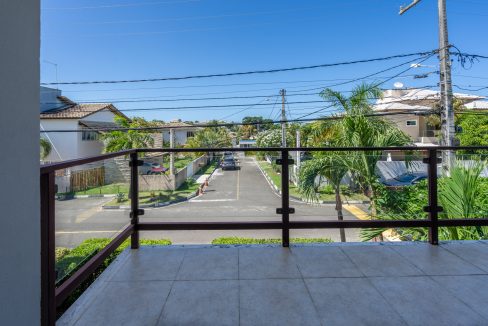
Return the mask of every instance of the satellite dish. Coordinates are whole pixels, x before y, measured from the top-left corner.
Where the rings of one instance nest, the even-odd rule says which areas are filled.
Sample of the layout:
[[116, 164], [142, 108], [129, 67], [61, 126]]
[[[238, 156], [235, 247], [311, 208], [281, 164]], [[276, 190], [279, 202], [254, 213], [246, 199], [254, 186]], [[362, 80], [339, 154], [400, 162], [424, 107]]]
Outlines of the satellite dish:
[[395, 82], [393, 86], [396, 88], [403, 88], [404, 86], [404, 84], [400, 82]]

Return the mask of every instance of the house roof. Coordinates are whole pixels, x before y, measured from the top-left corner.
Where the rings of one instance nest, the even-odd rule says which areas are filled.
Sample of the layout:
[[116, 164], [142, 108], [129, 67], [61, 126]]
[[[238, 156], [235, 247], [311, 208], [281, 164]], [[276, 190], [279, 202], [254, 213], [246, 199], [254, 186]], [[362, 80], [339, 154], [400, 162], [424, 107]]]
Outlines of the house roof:
[[382, 104], [378, 104], [373, 107], [374, 112], [375, 111], [399, 111], [406, 112], [423, 111], [427, 111], [432, 110], [432, 108], [427, 106], [413, 105], [409, 105], [401, 103], [384, 103]]
[[82, 119], [87, 117], [95, 113], [106, 109], [110, 111], [115, 114], [128, 119], [128, 117], [126, 116], [110, 103], [101, 103], [79, 104], [71, 100], [64, 96], [58, 96], [58, 99], [66, 106], [64, 107], [55, 109], [47, 111], [41, 112], [40, 117], [42, 119]]
[[120, 127], [119, 125], [113, 122], [109, 122], [93, 121], [80, 120], [78, 124], [91, 129], [111, 129]]
[[[396, 90], [388, 90], [384, 92], [384, 98], [377, 100], [376, 105], [394, 103], [400, 103], [412, 106], [426, 106], [431, 107], [440, 100], [440, 92], [426, 89], [400, 89]], [[461, 93], [455, 93], [452, 95], [456, 98], [461, 100], [465, 103], [469, 103], [478, 100], [482, 99], [484, 98], [476, 95], [465, 94]]]
[[187, 127], [191, 128], [195, 127], [195, 126], [185, 122], [177, 121], [171, 121], [173, 122], [166, 123], [162, 123], [161, 122], [160, 127], [165, 128], [174, 128], [178, 127], [180, 128]]
[[480, 101], [474, 101], [465, 105], [465, 106], [467, 109], [480, 110], [487, 110], [488, 108], [488, 101], [484, 101], [478, 100]]

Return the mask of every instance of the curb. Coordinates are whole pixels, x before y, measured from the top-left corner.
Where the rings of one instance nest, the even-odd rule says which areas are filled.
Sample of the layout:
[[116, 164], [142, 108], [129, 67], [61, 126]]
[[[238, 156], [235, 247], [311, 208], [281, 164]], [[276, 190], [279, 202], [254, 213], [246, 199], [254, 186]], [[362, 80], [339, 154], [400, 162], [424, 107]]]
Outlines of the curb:
[[[188, 196], [180, 199], [162, 203], [142, 204], [138, 205], [141, 209], [148, 208], [153, 208], [169, 206], [169, 205], [178, 203], [186, 201], [193, 198], [197, 196], [198, 190], [194, 193]], [[112, 205], [108, 206], [102, 206], [102, 209], [106, 210], [119, 209], [124, 209], [122, 210], [130, 209], [130, 206], [124, 205], [116, 206], [118, 205]]]
[[[268, 182], [276, 192], [280, 195], [281, 195], [281, 190], [276, 186], [272, 180], [268, 175], [261, 167], [257, 161], [256, 162], [256, 163], [258, 167], [267, 180]], [[334, 204], [337, 202], [333, 201], [327, 201], [321, 200], [316, 203], [305, 201], [302, 199], [298, 197], [291, 195], [289, 195], [290, 198], [303, 203], [308, 204]], [[353, 200], [346, 200], [348, 201], [343, 201], [344, 203], [351, 204], [369, 204], [370, 202], [371, 201]]]
[[[187, 201], [198, 196], [199, 189], [194, 192], [196, 193], [190, 194], [189, 196], [177, 200], [160, 203], [146, 204], [140, 204], [139, 207], [143, 209], [146, 208], [156, 208], [163, 207], [182, 202]], [[102, 206], [102, 209], [108, 209], [106, 210], [117, 209], [130, 209], [130, 206], [121, 205], [119, 206], [115, 205], [111, 205], [109, 206]], [[210, 179], [218, 168], [218, 164], [209, 176], [208, 179], [210, 182]], [[115, 195], [109, 195], [107, 196], [113, 197], [117, 196]]]

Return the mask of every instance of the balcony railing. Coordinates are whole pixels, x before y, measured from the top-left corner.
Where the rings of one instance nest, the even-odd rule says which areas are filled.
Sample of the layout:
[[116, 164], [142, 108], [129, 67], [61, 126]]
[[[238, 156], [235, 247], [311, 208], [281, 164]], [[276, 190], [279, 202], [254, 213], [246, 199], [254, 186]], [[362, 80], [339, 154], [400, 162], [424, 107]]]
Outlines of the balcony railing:
[[[442, 210], [438, 203], [437, 189], [439, 154], [443, 151], [474, 150], [488, 150], [488, 147], [385, 147], [383, 148], [239, 148], [167, 149], [135, 149], [41, 166], [40, 172], [41, 198], [41, 219], [42, 321], [43, 325], [55, 325], [56, 310], [72, 292], [98, 268], [110, 254], [114, 252], [126, 239], [130, 238], [131, 249], [139, 249], [139, 231], [198, 230], [255, 230], [270, 229], [281, 230], [282, 247], [288, 247], [290, 243], [290, 230], [297, 229], [401, 228], [429, 228], [429, 243], [436, 246], [439, 241], [439, 227], [488, 226], [488, 218], [464, 219], [439, 219], [438, 215]], [[183, 153], [200, 152], [217, 153], [226, 151], [237, 152], [272, 152], [280, 154], [275, 164], [281, 165], [281, 207], [276, 207], [276, 214], [281, 215], [281, 221], [237, 222], [141, 222], [139, 218], [145, 212], [139, 206], [138, 168], [143, 162], [139, 156], [145, 153]], [[289, 153], [298, 152], [339, 152], [348, 153], [361, 151], [366, 152], [423, 152], [423, 162], [427, 165], [428, 179], [428, 202], [424, 209], [427, 214], [427, 219], [409, 220], [304, 220], [296, 221], [290, 220], [290, 215], [295, 213], [294, 207], [290, 207], [289, 165], [293, 163]], [[104, 248], [98, 252], [60, 285], [56, 288], [55, 251], [55, 171], [81, 165], [110, 159], [120, 156], [128, 156], [130, 169], [130, 223]]]

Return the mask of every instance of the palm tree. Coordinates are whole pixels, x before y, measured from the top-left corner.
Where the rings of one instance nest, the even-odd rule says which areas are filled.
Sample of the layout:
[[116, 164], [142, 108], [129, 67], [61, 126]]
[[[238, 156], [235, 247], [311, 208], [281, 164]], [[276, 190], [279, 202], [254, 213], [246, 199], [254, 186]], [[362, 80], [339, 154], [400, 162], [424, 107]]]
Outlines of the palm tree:
[[43, 160], [50, 154], [52, 150], [52, 146], [50, 142], [44, 138], [40, 138], [40, 156], [41, 160]]
[[[189, 138], [185, 147], [190, 148], [220, 148], [231, 147], [232, 143], [229, 133], [227, 129], [222, 127], [207, 127], [195, 133], [193, 137]], [[199, 156], [204, 153], [193, 153], [193, 155]]]
[[[478, 206], [479, 194], [481, 182], [481, 173], [486, 165], [478, 161], [471, 166], [465, 167], [458, 162], [450, 172], [450, 177], [443, 178], [439, 185], [439, 200], [444, 210], [440, 215], [440, 218], [453, 219], [465, 218], [470, 219], [479, 217], [480, 210]], [[444, 238], [451, 240], [475, 240], [483, 238], [487, 235], [488, 227], [468, 227], [464, 228], [448, 227], [440, 231], [445, 233]]]
[[[394, 125], [378, 117], [367, 116], [373, 112], [370, 100], [383, 97], [380, 89], [373, 85], [362, 84], [354, 88], [350, 97], [346, 97], [339, 92], [334, 91], [330, 89], [326, 89], [319, 94], [326, 100], [330, 101], [344, 110], [345, 114], [335, 125], [337, 138], [337, 145], [345, 147], [381, 147], [400, 146], [411, 144], [412, 141], [409, 136], [404, 133]], [[359, 176], [358, 181], [364, 192], [372, 200], [372, 215], [375, 216], [375, 187], [378, 181], [375, 171], [377, 163], [383, 156], [383, 151], [356, 151], [354, 152], [341, 153], [343, 157], [348, 156], [344, 161], [347, 167], [354, 173]]]
[[[154, 144], [154, 140], [149, 132], [147, 132], [136, 130], [129, 130], [127, 131], [113, 131], [102, 134], [101, 137], [105, 145], [104, 152], [108, 153], [137, 148], [144, 148], [152, 146]], [[143, 126], [140, 118], [134, 121], [130, 121], [122, 117], [115, 117], [115, 122], [122, 128], [135, 128]]]
[[[321, 97], [342, 109], [344, 113], [340, 119], [333, 121], [319, 122], [312, 125], [312, 130], [308, 132], [309, 136], [308, 144], [315, 146], [368, 147], [378, 147], [401, 146], [411, 143], [411, 139], [394, 125], [378, 117], [369, 116], [373, 113], [371, 100], [381, 98], [382, 94], [381, 90], [374, 85], [363, 84], [354, 88], [350, 96], [346, 97], [342, 93], [329, 89], [325, 89], [320, 93]], [[336, 210], [340, 208], [337, 216], [342, 215], [342, 202], [339, 189], [340, 181], [347, 171], [357, 176], [357, 180], [366, 196], [370, 197], [371, 205], [371, 216], [376, 217], [376, 186], [379, 182], [375, 171], [377, 163], [383, 156], [383, 151], [355, 151], [353, 152], [331, 152], [324, 154], [327, 159], [317, 159], [316, 163], [311, 163], [303, 173], [302, 193], [310, 195], [310, 183], [312, 179], [312, 174], [325, 176], [333, 184], [336, 194]]]
[[[316, 184], [315, 180], [318, 175], [327, 179], [333, 187], [335, 192], [335, 200], [336, 204], [335, 209], [337, 213], [338, 220], [343, 220], [342, 204], [342, 200], [340, 192], [340, 182], [348, 171], [347, 167], [344, 163], [342, 157], [335, 152], [327, 152], [323, 153], [319, 153], [311, 160], [304, 162], [300, 170], [299, 184], [298, 185], [300, 193], [309, 201], [313, 202], [317, 200]], [[340, 234], [341, 242], [346, 242], [345, 233], [344, 228], [340, 228]]]

